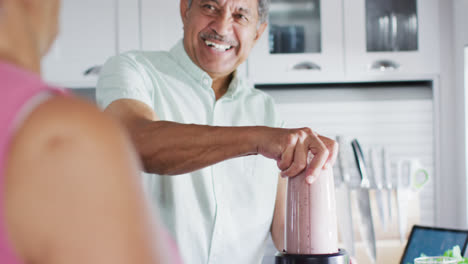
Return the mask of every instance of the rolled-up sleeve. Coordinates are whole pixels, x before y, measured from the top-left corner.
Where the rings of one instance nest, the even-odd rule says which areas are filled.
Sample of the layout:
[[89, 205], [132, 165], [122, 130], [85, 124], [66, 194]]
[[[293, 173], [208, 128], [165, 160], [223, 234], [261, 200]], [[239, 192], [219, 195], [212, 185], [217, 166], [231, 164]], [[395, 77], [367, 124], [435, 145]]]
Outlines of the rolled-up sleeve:
[[101, 71], [96, 90], [96, 99], [98, 104], [101, 109], [104, 109], [113, 102], [120, 99], [133, 99], [143, 102], [153, 109], [153, 91], [152, 87], [147, 80], [144, 67], [143, 69], [137, 62], [135, 54], [127, 53], [112, 57], [106, 62]]
[[268, 126], [282, 128], [286, 127], [286, 123], [285, 122], [279, 115], [277, 111], [276, 105], [273, 98], [271, 96], [267, 95], [266, 96], [265, 105], [266, 111], [265, 109], [266, 115], [266, 125]]

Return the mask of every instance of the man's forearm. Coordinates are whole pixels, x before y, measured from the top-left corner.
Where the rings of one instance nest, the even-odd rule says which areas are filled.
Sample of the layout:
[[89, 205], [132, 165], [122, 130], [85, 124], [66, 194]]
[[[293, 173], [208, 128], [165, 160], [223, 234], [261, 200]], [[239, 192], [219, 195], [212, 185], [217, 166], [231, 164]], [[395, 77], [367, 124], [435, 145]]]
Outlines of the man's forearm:
[[175, 175], [190, 172], [234, 157], [257, 154], [255, 143], [251, 134], [259, 127], [221, 127], [186, 124], [164, 121], [155, 121], [153, 122], [145, 122], [139, 125], [133, 126], [130, 130], [134, 143], [144, 164], [145, 171], [165, 175]]

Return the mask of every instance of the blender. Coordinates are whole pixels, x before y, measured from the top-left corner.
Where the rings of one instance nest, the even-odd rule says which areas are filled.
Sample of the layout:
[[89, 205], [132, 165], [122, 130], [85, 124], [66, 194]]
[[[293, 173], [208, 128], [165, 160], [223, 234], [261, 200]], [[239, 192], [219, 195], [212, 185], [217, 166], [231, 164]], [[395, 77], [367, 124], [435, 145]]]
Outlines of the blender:
[[332, 167], [328, 169], [323, 169], [321, 173], [312, 184], [306, 183], [306, 170], [297, 176], [288, 179], [286, 216], [285, 227], [285, 248], [282, 253], [277, 253], [275, 257], [275, 264], [350, 264], [350, 259], [345, 250], [338, 248], [336, 208], [334, 182]]

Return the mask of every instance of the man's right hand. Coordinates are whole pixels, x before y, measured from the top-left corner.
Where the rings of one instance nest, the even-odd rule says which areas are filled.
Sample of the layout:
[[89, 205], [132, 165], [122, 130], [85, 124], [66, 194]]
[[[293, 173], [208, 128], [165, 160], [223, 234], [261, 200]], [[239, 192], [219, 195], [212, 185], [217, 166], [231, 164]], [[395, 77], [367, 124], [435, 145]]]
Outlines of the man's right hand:
[[[262, 155], [268, 158], [275, 159], [283, 177], [295, 177], [306, 169], [306, 181], [311, 184], [320, 173], [322, 169], [331, 167], [335, 162], [338, 152], [338, 144], [332, 139], [319, 135], [310, 128], [286, 129], [279, 128], [259, 127], [255, 136], [257, 147], [257, 153]], [[308, 158], [309, 151], [313, 156], [308, 167]]]

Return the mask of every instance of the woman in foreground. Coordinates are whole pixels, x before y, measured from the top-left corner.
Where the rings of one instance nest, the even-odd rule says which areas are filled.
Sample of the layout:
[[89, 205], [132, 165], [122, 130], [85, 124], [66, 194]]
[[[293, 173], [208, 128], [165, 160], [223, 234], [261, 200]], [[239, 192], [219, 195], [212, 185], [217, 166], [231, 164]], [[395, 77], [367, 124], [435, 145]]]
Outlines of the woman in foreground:
[[139, 164], [126, 135], [117, 124], [108, 118], [92, 105], [67, 95], [62, 90], [48, 86], [40, 80], [40, 60], [52, 44], [58, 29], [59, 0], [0, 0], [0, 264], [34, 263], [38, 264], [75, 263], [79, 264], [124, 263], [178, 263], [177, 254], [168, 237], [149, 212], [140, 185]]

